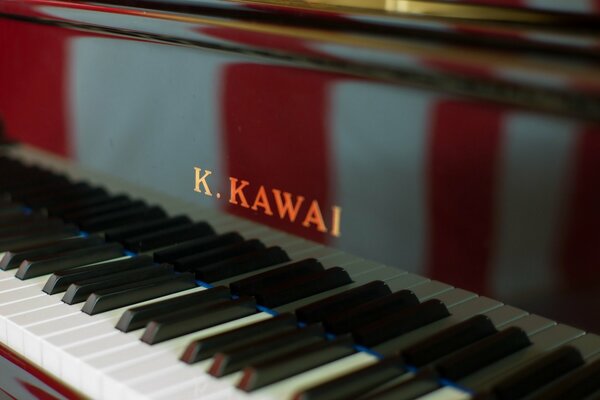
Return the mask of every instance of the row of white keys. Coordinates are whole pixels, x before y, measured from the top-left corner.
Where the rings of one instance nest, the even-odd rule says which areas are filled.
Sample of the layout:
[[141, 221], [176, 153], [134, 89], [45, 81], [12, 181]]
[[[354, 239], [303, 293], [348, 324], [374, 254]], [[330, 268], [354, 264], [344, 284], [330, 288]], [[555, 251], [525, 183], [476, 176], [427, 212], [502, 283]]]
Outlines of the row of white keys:
[[[192, 378], [205, 375], [204, 371], [206, 366], [197, 364], [190, 366], [182, 363], [178, 360], [183, 351], [191, 341], [245, 325], [250, 321], [251, 316], [245, 319], [241, 319], [230, 324], [225, 324], [211, 328], [152, 346], [154, 348], [167, 350], [166, 352], [156, 356], [151, 360], [140, 359], [136, 364], [131, 363], [121, 368], [110, 368], [107, 372], [108, 377], [121, 382], [121, 390], [127, 390], [126, 387], [136, 384], [144, 389], [150, 389], [145, 385], [140, 381], [150, 381], [153, 386], [158, 385], [164, 387], [173, 382], [173, 377], [178, 377], [176, 382], [180, 380], [182, 374]], [[332, 252], [330, 256], [321, 258], [320, 261], [326, 266], [339, 265], [339, 261], [346, 260], [346, 256]], [[157, 373], [156, 369], [149, 368], [147, 363], [166, 365], [172, 365], [173, 372], [162, 370]], [[303, 258], [315, 256], [311, 251], [301, 253]], [[120, 395], [113, 391], [105, 398], [113, 398]], [[340, 265], [346, 269], [355, 264], [355, 262], [348, 265]], [[271, 317], [267, 314], [262, 315], [261, 319]], [[157, 379], [153, 379], [156, 374], [161, 376]], [[372, 271], [380, 270], [370, 266]], [[318, 254], [320, 250], [318, 246], [315, 250]], [[96, 360], [90, 360], [92, 364]], [[138, 336], [142, 334], [138, 331]], [[404, 273], [400, 270], [399, 274]], [[318, 295], [310, 298], [318, 297]]]
[[[219, 393], [219, 398], [245, 398], [249, 395], [253, 398], [281, 398], [285, 395], [290, 395], [293, 389], [322, 378], [326, 379], [360, 367], [376, 361], [374, 356], [364, 353], [357, 353], [353, 355], [285, 380], [280, 384], [275, 384], [250, 395], [238, 391], [234, 386], [239, 379], [240, 374], [233, 374], [221, 379], [217, 382], [205, 379], [190, 380], [178, 386], [172, 385], [161, 390], [153, 391], [160, 386], [149, 380], [140, 381], [134, 386], [142, 393], [147, 396], [159, 398], [186, 398], [196, 393], [201, 393], [203, 399], [207, 392]], [[412, 274], [398, 274], [385, 283], [396, 290], [407, 288], [414, 291], [422, 301], [434, 297], [438, 298], [450, 307], [472, 300], [477, 296], [461, 289], [454, 289], [450, 286], [434, 281], [430, 281]], [[198, 375], [208, 367], [212, 361], [208, 360], [194, 365], [194, 368], [198, 367]], [[162, 375], [161, 379], [180, 380], [176, 374], [172, 374], [170, 378]], [[478, 311], [486, 310], [490, 307], [485, 303], [474, 310]]]
[[[532, 334], [553, 326], [554, 322], [535, 316], [529, 315], [524, 311], [485, 297], [479, 297], [461, 289], [454, 289], [434, 296], [424, 296], [422, 300], [433, 297], [437, 298], [446, 304], [452, 314], [451, 318], [445, 319], [426, 326], [392, 341], [396, 352], [401, 350], [433, 334], [451, 326], [475, 315], [482, 314], [488, 316], [498, 329], [525, 319], [532, 319], [521, 324]], [[345, 358], [266, 387], [253, 394], [259, 398], [263, 396], [282, 399], [288, 399], [298, 392], [374, 363], [376, 358], [364, 353], [359, 353]], [[413, 374], [406, 374], [401, 380], [408, 379]]]
[[[111, 321], [118, 317], [127, 308], [93, 316], [86, 315], [80, 312], [83, 303], [70, 306], [61, 302], [62, 294], [49, 296], [41, 291], [49, 275], [24, 281], [19, 280], [14, 277], [16, 270], [0, 271], [1, 283], [7, 286], [0, 290], [0, 307], [7, 307], [7, 312], [2, 314], [1, 321], [0, 337], [5, 341], [9, 341], [11, 346], [40, 365], [44, 366], [44, 353], [42, 346], [46, 337], [56, 337], [59, 344], [65, 337], [69, 337], [68, 332], [75, 333], [79, 328], [90, 327], [95, 336], [102, 331], [102, 322]], [[228, 227], [244, 231], [257, 231], [255, 224], [241, 223]], [[55, 374], [59, 375], [60, 366], [55, 363], [56, 357], [49, 356], [46, 361], [49, 367]], [[273, 238], [282, 237], [285, 235], [272, 231], [268, 231]], [[115, 331], [113, 324], [110, 334]], [[104, 334], [110, 333], [105, 329]]]
[[[81, 372], [79, 368], [72, 368], [71, 363], [76, 361], [81, 354], [90, 355], [129, 345], [140, 344], [138, 335], [124, 334], [114, 328], [124, 310], [140, 304], [135, 304], [123, 308], [91, 316], [81, 313], [74, 314], [61, 319], [57, 319], [38, 323], [29, 327], [31, 338], [41, 344], [42, 365], [77, 387], [81, 384]], [[174, 295], [175, 296], [190, 293], [185, 291]], [[155, 299], [150, 301], [155, 301], [161, 299]]]
[[[181, 363], [178, 359], [187, 345], [193, 340], [209, 336], [216, 333], [211, 329], [199, 332], [154, 346], [169, 348], [169, 354], [164, 356], [164, 359], [153, 359], [151, 364], [162, 363], [168, 364], [170, 357], [172, 365], [171, 369], [158, 371], [149, 369], [146, 364], [142, 362], [109, 372], [108, 375], [116, 377], [120, 380], [127, 379], [123, 385], [128, 387], [125, 392], [117, 393], [113, 392], [104, 397], [109, 398], [119, 396], [125, 398], [141, 398], [153, 395], [162, 390], [172, 390], [177, 388], [181, 382], [191, 383], [197, 387], [203, 387], [202, 393], [218, 393], [223, 390], [228, 391], [233, 387], [232, 383], [236, 382], [238, 377], [234, 374], [224, 379], [216, 380], [204, 372], [211, 361], [200, 362], [191, 366]], [[363, 279], [351, 286], [356, 286], [385, 276], [392, 277], [401, 277], [409, 274], [404, 271], [388, 268], [380, 267], [372, 263], [358, 261], [352, 262], [353, 258], [349, 258], [344, 255], [338, 256], [334, 255], [320, 260], [327, 266], [339, 265], [349, 271], [357, 272], [363, 270], [367, 270], [362, 274], [357, 274]], [[326, 292], [291, 304], [285, 308], [294, 309], [305, 303], [314, 301], [349, 289], [346, 287]], [[409, 277], [408, 282], [412, 282], [413, 285], [422, 282]], [[343, 260], [350, 261], [350, 264], [341, 264]], [[240, 325], [233, 325], [228, 329], [232, 329]], [[151, 360], [140, 360], [149, 362]]]
[[[106, 353], [123, 348], [130, 350], [134, 347], [138, 353], [145, 353], [144, 356], [152, 355], [154, 351], [147, 345], [139, 341], [140, 331], [124, 334], [113, 327], [124, 310], [136, 306], [132, 305], [122, 309], [91, 316], [80, 314], [75, 314], [59, 320], [55, 319], [39, 323], [29, 327], [29, 329], [42, 345], [42, 365], [52, 370], [76, 387], [81, 388], [84, 382], [90, 381], [83, 373], [86, 369], [82, 357], [100, 356]], [[285, 247], [294, 247], [294, 243], [299, 241], [295, 238], [291, 238], [286, 242], [279, 242]], [[60, 325], [67, 321], [71, 323], [67, 331], [55, 332], [62, 329]], [[127, 359], [126, 353], [124, 353], [122, 359]]]

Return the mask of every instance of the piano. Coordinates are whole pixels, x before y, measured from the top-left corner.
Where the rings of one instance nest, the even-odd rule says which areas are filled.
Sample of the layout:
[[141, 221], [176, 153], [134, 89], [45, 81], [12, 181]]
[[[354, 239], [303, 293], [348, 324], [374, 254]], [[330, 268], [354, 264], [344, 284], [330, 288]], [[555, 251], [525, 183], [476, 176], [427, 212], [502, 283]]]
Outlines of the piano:
[[600, 5], [592, 0], [436, 0], [287, 0], [0, 0], [0, 341], [0, 399], [18, 399], [409, 400], [590, 400], [600, 398], [600, 252]]

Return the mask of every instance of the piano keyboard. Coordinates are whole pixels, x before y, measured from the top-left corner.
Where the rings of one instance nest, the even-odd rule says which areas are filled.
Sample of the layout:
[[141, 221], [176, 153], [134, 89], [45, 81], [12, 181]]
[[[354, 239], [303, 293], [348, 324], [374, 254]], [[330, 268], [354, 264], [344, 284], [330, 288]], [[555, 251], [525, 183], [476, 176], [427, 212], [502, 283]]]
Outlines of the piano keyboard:
[[347, 399], [418, 399], [422, 400], [503, 399], [600, 399], [600, 337], [449, 285], [359, 258], [243, 220], [196, 207], [72, 167], [65, 161], [22, 147], [14, 147], [0, 158], [0, 341], [42, 369], [88, 397], [102, 399], [283, 399], [306, 400]]

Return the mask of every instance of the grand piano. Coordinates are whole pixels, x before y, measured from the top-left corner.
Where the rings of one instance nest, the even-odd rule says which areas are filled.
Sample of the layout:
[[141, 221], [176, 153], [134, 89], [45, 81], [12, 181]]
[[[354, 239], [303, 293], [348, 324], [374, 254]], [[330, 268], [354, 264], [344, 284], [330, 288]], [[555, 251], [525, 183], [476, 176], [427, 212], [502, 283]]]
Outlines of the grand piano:
[[0, 399], [154, 399], [309, 400], [348, 399], [495, 400], [600, 399], [600, 394], [600, 256], [600, 4], [591, 0], [437, 0], [96, 0], [0, 0]]

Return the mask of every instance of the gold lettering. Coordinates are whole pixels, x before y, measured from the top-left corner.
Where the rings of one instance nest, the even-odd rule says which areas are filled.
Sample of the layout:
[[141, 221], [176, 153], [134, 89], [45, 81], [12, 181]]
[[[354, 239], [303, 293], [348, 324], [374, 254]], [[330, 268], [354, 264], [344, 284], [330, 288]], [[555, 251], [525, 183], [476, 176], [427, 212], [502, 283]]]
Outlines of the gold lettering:
[[199, 193], [203, 193], [200, 189], [200, 185], [202, 185], [204, 189], [204, 193], [208, 196], [212, 196], [212, 194], [208, 185], [206, 181], [207, 177], [211, 175], [213, 171], [207, 170], [205, 170], [203, 175], [201, 175], [202, 169], [197, 167], [194, 167], [195, 173], [195, 186], [194, 191]]
[[258, 191], [253, 204], [251, 208], [256, 211], [259, 207], [263, 208], [265, 214], [271, 216], [273, 215], [268, 199], [267, 194], [263, 185], [261, 185]]
[[315, 224], [318, 231], [323, 232], [328, 232], [326, 227], [317, 201], [313, 200], [310, 205], [304, 220], [302, 223], [303, 226], [309, 228], [311, 224]]
[[283, 199], [281, 195], [282, 193], [279, 189], [272, 189], [278, 213], [281, 219], [285, 219], [287, 214], [291, 223], [295, 221], [301, 206], [304, 200], [304, 196], [297, 196], [296, 201], [293, 205], [292, 202], [292, 195], [288, 192], [283, 192]]
[[339, 237], [341, 233], [340, 234], [340, 230], [341, 212], [342, 212], [341, 207], [337, 206], [332, 206], [332, 227], [330, 233], [332, 235], [336, 237]]
[[240, 205], [245, 208], [249, 208], [250, 207], [246, 199], [243, 189], [249, 185], [249, 182], [242, 180], [239, 186], [237, 184], [238, 180], [236, 178], [230, 177], [230, 196], [229, 203], [236, 205], [238, 204], [237, 200], [238, 196], [240, 200]]

